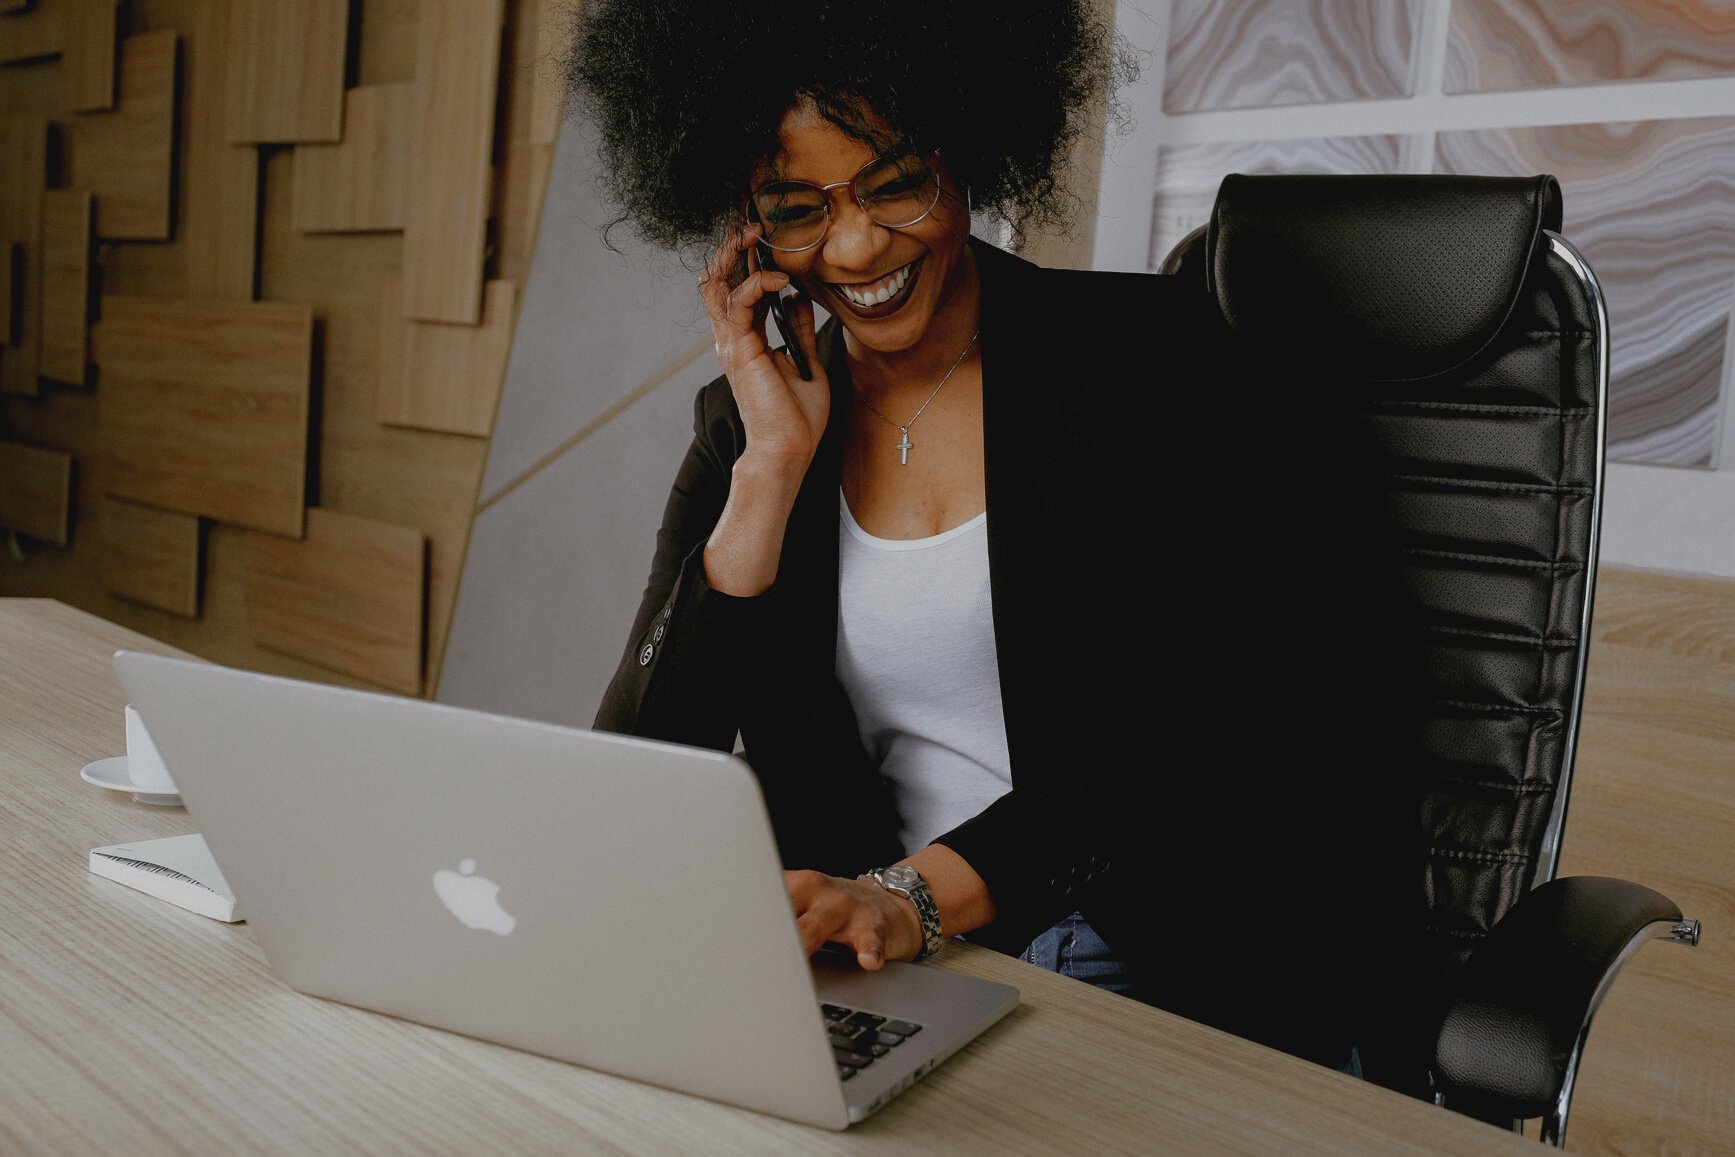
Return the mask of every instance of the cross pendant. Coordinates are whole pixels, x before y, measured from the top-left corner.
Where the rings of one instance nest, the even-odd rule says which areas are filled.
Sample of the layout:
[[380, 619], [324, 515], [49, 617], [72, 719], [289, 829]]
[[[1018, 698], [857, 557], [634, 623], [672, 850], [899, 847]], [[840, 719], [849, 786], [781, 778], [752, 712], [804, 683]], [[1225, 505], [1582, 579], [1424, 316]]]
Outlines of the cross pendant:
[[900, 452], [900, 463], [906, 465], [908, 452], [913, 446], [908, 435], [908, 426], [899, 427], [902, 439], [894, 448]]

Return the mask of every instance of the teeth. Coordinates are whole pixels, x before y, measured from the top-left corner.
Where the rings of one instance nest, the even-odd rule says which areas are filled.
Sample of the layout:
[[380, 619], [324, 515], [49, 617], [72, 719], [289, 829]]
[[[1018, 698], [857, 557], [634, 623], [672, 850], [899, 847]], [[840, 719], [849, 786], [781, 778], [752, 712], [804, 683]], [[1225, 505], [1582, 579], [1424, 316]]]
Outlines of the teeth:
[[880, 304], [890, 299], [902, 290], [908, 280], [913, 262], [889, 274], [876, 290], [864, 291], [856, 286], [838, 285], [839, 290], [849, 301], [860, 306], [869, 307]]

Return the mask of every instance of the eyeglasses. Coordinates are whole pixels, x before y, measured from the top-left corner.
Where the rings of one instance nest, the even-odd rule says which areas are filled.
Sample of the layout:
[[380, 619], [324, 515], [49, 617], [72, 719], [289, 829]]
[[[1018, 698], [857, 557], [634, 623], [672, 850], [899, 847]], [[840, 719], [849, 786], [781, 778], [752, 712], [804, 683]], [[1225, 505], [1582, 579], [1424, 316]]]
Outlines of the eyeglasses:
[[762, 238], [774, 251], [797, 252], [817, 246], [827, 234], [831, 221], [830, 190], [848, 187], [852, 198], [872, 222], [888, 228], [905, 228], [925, 219], [939, 199], [939, 182], [926, 158], [912, 153], [874, 159], [848, 180], [822, 185], [792, 180], [772, 181], [752, 191], [750, 201], [754, 216], [763, 226]]

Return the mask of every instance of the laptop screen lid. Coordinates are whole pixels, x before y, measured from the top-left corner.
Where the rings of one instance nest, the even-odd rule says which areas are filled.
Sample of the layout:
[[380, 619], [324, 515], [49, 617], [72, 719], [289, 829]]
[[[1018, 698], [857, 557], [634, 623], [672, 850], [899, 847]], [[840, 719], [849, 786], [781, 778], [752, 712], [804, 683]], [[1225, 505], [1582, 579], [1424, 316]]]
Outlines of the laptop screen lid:
[[[735, 756], [124, 650], [114, 657], [116, 673], [150, 732], [274, 973], [300, 991], [826, 1128], [844, 1128], [849, 1119], [758, 784], [748, 766]], [[718, 1063], [743, 1049], [751, 1041], [751, 1063]]]

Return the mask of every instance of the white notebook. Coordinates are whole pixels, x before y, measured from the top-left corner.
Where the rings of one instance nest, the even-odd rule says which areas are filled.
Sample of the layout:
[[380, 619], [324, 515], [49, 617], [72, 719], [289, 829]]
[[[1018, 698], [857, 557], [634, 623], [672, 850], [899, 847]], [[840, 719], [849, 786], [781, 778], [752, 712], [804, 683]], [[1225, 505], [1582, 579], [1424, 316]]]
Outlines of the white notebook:
[[89, 855], [89, 868], [92, 872], [200, 914], [225, 922], [240, 922], [234, 897], [200, 833], [94, 848]]

